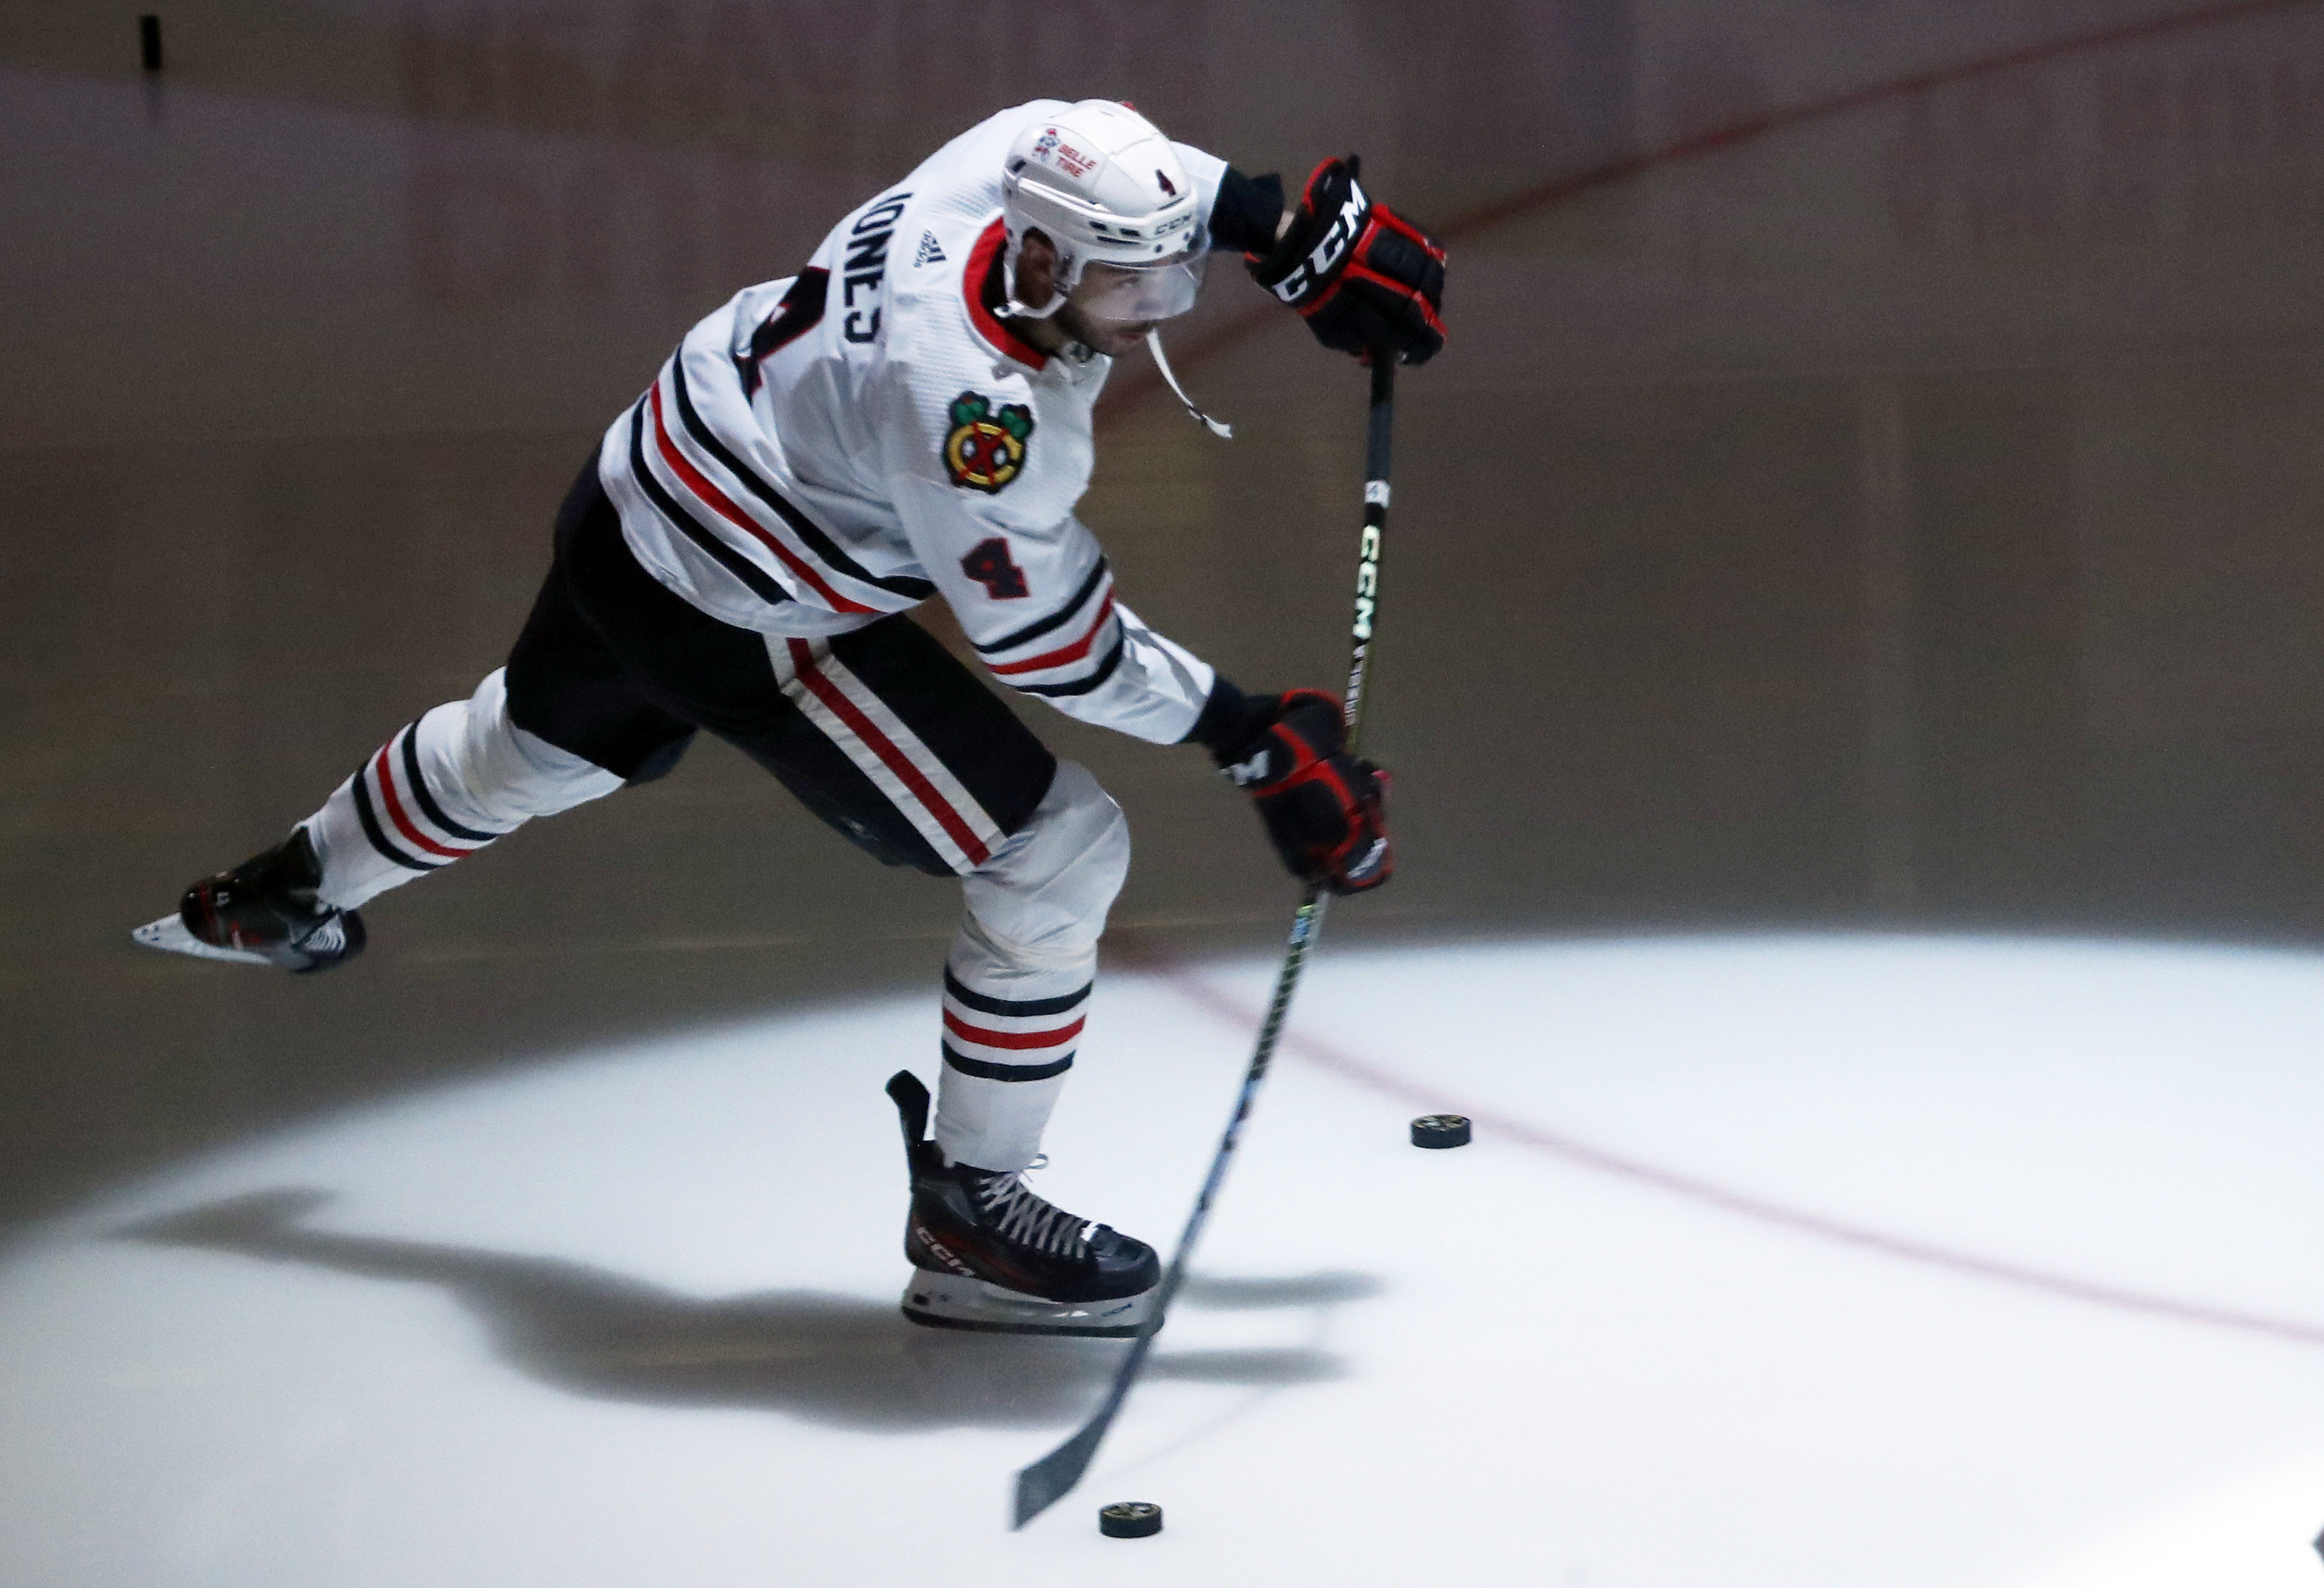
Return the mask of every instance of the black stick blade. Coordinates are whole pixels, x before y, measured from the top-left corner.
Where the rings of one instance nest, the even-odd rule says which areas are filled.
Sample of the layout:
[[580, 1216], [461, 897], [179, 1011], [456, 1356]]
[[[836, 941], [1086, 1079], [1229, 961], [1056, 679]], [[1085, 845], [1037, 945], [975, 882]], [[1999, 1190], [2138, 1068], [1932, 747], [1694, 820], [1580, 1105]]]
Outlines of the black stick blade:
[[1012, 1530], [1021, 1528], [1076, 1486], [1083, 1477], [1111, 1421], [1110, 1416], [1094, 1418], [1066, 1442], [1017, 1473]]

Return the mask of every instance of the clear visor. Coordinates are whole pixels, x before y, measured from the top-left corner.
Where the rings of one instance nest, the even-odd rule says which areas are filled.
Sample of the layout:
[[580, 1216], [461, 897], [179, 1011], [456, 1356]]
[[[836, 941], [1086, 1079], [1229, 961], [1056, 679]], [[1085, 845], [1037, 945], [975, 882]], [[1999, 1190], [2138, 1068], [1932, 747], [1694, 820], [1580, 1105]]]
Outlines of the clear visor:
[[1129, 266], [1094, 261], [1085, 265], [1069, 299], [1080, 312], [1094, 320], [1125, 324], [1156, 322], [1183, 315], [1194, 307], [1207, 269], [1208, 251], [1200, 248], [1150, 264]]

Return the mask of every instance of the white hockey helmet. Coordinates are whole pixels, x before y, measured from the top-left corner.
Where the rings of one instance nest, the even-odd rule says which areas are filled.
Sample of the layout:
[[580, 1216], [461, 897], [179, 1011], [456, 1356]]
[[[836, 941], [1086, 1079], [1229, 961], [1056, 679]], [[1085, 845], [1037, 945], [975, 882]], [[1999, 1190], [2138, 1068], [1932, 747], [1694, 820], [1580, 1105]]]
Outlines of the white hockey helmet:
[[[1141, 115], [1117, 102], [1092, 98], [1026, 124], [1005, 158], [1002, 187], [1012, 311], [1038, 317], [1054, 314], [1081, 285], [1088, 265], [1106, 265], [1075, 305], [1096, 318], [1129, 322], [1169, 318], [1192, 308], [1205, 270], [1210, 241], [1194, 183], [1167, 138]], [[1037, 227], [1058, 252], [1055, 294], [1046, 305], [1014, 301], [1017, 266], [1024, 234]]]

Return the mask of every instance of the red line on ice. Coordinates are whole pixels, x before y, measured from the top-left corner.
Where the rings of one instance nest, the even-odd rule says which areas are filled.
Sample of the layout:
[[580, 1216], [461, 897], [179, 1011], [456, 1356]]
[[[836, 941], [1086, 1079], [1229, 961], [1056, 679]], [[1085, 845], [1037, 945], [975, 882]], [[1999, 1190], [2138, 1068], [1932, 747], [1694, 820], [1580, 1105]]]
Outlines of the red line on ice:
[[[1511, 1116], [1461, 1106], [1483, 1138], [1510, 1141], [1583, 1169], [1639, 1183], [1730, 1214], [1881, 1255], [2116, 1310], [2256, 1334], [2310, 1345], [2324, 1345], [2324, 1326], [2207, 1305], [2073, 1277], [1882, 1232], [1785, 1205], [1603, 1149]], [[1449, 1112], [1445, 1098], [1323, 1039], [1286, 1027], [1280, 1045], [1319, 1068], [1388, 1096], [1422, 1113]], [[1222, 1021], [1255, 1033], [1259, 1014], [1186, 969], [1157, 964], [1152, 973], [1174, 990]]]

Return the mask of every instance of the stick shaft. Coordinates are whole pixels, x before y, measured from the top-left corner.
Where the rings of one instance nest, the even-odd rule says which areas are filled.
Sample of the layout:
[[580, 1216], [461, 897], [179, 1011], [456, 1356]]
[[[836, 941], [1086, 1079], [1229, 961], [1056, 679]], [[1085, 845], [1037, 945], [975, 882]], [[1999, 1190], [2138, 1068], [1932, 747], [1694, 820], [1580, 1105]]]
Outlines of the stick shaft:
[[[1296, 911], [1277, 983], [1230, 1120], [1157, 1295], [1155, 1306], [1118, 1369], [1101, 1406], [1068, 1440], [1017, 1474], [1012, 1528], [1020, 1528], [1076, 1485], [1138, 1378], [1185, 1274], [1271, 1062], [1304, 968], [1324, 919], [1330, 897], [1308, 887]], [[1344, 703], [1351, 754], [1360, 741], [1365, 685], [1371, 655], [1388, 503], [1395, 365], [1391, 360], [1376, 356], [1371, 369], [1363, 525], [1360, 540], [1349, 684]]]
[[1351, 658], [1344, 703], [1351, 755], [1360, 754], [1366, 685], [1372, 650], [1379, 591], [1379, 565], [1389, 504], [1392, 445], [1394, 363], [1379, 358], [1372, 367], [1368, 418], [1364, 520], [1360, 537], [1351, 636]]

